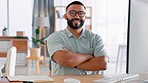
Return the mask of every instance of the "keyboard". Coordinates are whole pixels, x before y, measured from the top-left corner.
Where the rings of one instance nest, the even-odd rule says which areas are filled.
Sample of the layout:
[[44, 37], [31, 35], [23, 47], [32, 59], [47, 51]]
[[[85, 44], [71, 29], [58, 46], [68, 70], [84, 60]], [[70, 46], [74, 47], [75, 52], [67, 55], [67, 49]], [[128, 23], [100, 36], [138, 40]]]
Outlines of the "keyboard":
[[121, 75], [117, 75], [113, 76], [100, 79], [92, 81], [94, 82], [92, 83], [112, 83], [124, 81], [135, 77], [139, 76], [139, 74], [119, 74]]

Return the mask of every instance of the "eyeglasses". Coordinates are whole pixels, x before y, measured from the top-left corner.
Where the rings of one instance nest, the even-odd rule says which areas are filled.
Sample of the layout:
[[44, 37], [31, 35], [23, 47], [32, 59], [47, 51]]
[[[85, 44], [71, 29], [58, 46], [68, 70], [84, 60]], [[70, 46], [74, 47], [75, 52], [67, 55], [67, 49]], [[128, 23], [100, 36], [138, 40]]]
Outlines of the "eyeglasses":
[[78, 12], [79, 18], [80, 17], [84, 17], [86, 13], [87, 12], [82, 11], [80, 11], [76, 12], [78, 11], [72, 10], [66, 12], [70, 14], [70, 16], [75, 17]]

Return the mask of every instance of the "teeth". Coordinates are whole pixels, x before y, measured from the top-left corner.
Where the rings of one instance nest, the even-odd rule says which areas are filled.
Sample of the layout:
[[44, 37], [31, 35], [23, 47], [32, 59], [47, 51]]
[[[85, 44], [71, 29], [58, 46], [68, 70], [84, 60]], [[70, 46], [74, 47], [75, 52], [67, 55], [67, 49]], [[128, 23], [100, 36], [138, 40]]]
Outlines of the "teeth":
[[74, 21], [75, 23], [79, 23], [79, 21]]

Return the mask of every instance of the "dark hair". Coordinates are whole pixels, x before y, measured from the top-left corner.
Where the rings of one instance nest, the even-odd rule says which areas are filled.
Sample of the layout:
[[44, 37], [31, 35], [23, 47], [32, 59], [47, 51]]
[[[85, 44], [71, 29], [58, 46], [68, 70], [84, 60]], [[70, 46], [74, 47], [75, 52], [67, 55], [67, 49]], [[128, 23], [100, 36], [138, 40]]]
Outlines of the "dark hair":
[[66, 12], [67, 10], [68, 9], [70, 5], [76, 4], [81, 5], [84, 7], [85, 10], [87, 8], [83, 5], [84, 4], [79, 1], [75, 1], [71, 2], [66, 8]]

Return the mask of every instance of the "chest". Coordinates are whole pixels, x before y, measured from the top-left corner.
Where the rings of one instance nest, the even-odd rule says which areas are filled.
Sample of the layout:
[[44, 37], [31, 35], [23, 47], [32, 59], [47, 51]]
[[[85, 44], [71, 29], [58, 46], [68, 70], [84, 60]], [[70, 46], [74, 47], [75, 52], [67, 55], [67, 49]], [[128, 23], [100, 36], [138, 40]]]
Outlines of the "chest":
[[73, 52], [82, 53], [93, 54], [94, 48], [94, 43], [92, 39], [86, 38], [77, 39], [75, 38], [67, 38], [69, 39], [64, 39], [63, 42], [63, 46], [68, 49], [68, 50]]

